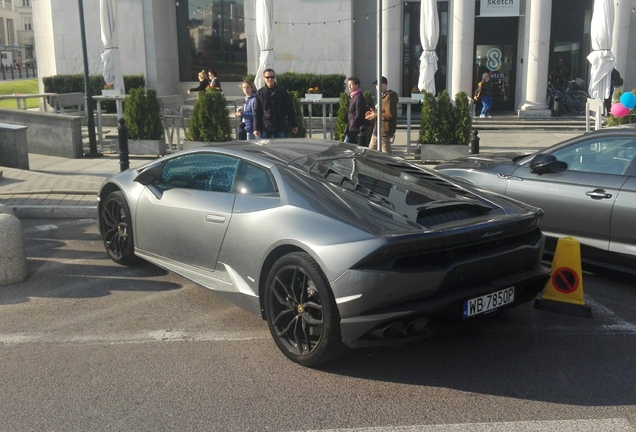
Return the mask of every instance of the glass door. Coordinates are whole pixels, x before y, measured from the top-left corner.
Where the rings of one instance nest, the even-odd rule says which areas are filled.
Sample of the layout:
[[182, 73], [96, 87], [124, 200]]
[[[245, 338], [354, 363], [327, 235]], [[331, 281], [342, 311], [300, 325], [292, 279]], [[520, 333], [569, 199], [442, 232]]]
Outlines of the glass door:
[[513, 110], [514, 100], [514, 53], [512, 44], [486, 44], [482, 45], [476, 45], [475, 62], [474, 89], [480, 81], [484, 73], [489, 73], [492, 85], [493, 111], [506, 111]]

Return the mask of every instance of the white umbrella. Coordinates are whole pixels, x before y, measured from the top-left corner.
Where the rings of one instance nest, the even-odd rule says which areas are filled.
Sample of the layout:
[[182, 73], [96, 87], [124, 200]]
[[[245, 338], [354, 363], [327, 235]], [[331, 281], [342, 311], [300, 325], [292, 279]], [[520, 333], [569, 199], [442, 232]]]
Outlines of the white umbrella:
[[612, 42], [612, 31], [614, 23], [614, 0], [595, 0], [590, 30], [592, 52], [587, 56], [588, 60], [591, 64], [589, 92], [591, 98], [599, 100], [603, 100], [609, 97], [611, 81], [611, 73], [616, 64], [615, 58], [611, 50]]
[[435, 51], [439, 37], [439, 22], [437, 10], [437, 0], [421, 0], [420, 25], [420, 37], [423, 51], [420, 57], [420, 71], [418, 83], [418, 87], [420, 90], [435, 94], [435, 82], [434, 77], [437, 70], [437, 65], [438, 57]]
[[[102, 61], [102, 74], [107, 84], [114, 84], [115, 90], [119, 91], [120, 96], [125, 94], [125, 87], [121, 70], [117, 39], [117, 32], [116, 17], [117, 13], [116, 0], [100, 0], [100, 16], [101, 40], [104, 46], [104, 49], [101, 55]], [[121, 102], [117, 100], [117, 108], [118, 118], [121, 118]]]
[[272, 0], [256, 0], [255, 8], [256, 16], [256, 34], [260, 49], [259, 64], [255, 77], [255, 85], [257, 89], [264, 85], [262, 76], [265, 69], [273, 68], [274, 62], [273, 39], [273, 9]]

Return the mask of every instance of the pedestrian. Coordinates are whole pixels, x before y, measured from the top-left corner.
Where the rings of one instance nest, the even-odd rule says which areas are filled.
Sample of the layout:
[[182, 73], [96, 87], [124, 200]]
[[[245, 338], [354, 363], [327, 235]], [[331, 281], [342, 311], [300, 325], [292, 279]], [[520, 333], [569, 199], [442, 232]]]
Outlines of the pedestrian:
[[571, 69], [569, 64], [565, 58], [560, 58], [555, 72], [555, 85], [561, 89], [565, 88], [571, 77]]
[[480, 118], [491, 117], [490, 112], [492, 105], [492, 85], [490, 81], [490, 73], [483, 73], [481, 82], [479, 83], [474, 95], [474, 99], [477, 103], [477, 101], [481, 100], [482, 106]]
[[287, 137], [287, 125], [291, 126], [293, 134], [298, 133], [295, 112], [291, 102], [290, 96], [285, 88], [277, 84], [275, 71], [269, 68], [264, 71], [263, 76], [266, 85], [256, 91], [256, 100], [254, 108], [254, 134], [256, 138], [283, 138]]
[[206, 89], [209, 85], [209, 81], [207, 78], [205, 70], [203, 70], [198, 73], [199, 86], [192, 88], [187, 91], [188, 94], [191, 94], [191, 92], [201, 92], [206, 90]]
[[[388, 79], [382, 75], [381, 80], [381, 92], [382, 96], [381, 101], [382, 115], [381, 124], [382, 128], [381, 133], [381, 149], [382, 153], [391, 154], [392, 152], [391, 145], [393, 141], [397, 127], [397, 107], [399, 99], [397, 93], [388, 89]], [[377, 150], [378, 140], [377, 121], [376, 121], [370, 143], [369, 148]], [[377, 110], [371, 109], [365, 115], [365, 120], [377, 120]], [[377, 89], [378, 83], [377, 80], [374, 83]]]
[[254, 84], [250, 81], [243, 81], [240, 86], [245, 95], [243, 107], [238, 109], [236, 113], [237, 116], [242, 118], [247, 134], [247, 139], [250, 140], [256, 139], [254, 133], [254, 108], [256, 100], [256, 90]]
[[364, 142], [359, 142], [358, 137], [363, 138], [360, 135], [361, 127], [365, 126], [365, 122], [366, 102], [364, 97], [360, 88], [360, 79], [354, 76], [352, 76], [347, 78], [347, 85], [349, 92], [350, 100], [348, 112], [348, 123], [345, 132], [344, 142], [355, 143], [364, 146], [369, 146], [365, 139]]
[[611, 73], [610, 81], [610, 90], [609, 97], [604, 100], [604, 104], [606, 112], [606, 115], [609, 115], [611, 111], [612, 100], [614, 91], [614, 89], [623, 86], [623, 80], [618, 70], [614, 68]]
[[208, 74], [209, 86], [213, 89], [221, 91], [221, 84], [219, 79], [218, 79], [216, 71], [213, 70], [209, 70]]

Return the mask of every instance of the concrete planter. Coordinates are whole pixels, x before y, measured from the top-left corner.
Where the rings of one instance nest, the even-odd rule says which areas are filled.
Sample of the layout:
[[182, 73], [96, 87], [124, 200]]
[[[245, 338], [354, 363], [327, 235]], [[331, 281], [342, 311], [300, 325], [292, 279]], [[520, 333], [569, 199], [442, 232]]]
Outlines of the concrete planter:
[[412, 93], [411, 95], [411, 99], [415, 101], [423, 101], [424, 94], [422, 93]]
[[421, 153], [420, 153], [422, 162], [441, 161], [454, 159], [468, 156], [469, 152], [469, 145], [452, 145], [430, 144], [421, 144]]
[[305, 99], [308, 101], [318, 101], [322, 99], [323, 95], [321, 94], [314, 94], [306, 93], [305, 95]]
[[129, 154], [140, 155], [153, 155], [162, 156], [166, 154], [166, 145], [164, 139], [158, 140], [128, 140], [128, 148]]
[[101, 92], [102, 96], [109, 97], [113, 97], [120, 96], [121, 94], [120, 90], [110, 89], [103, 89]]

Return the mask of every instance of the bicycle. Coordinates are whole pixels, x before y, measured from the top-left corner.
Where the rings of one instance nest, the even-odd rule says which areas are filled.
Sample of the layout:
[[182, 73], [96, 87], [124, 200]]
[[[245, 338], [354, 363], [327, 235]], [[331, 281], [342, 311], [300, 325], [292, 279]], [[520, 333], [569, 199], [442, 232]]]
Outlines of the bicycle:
[[577, 80], [572, 80], [568, 82], [567, 87], [563, 90], [555, 86], [549, 81], [548, 82], [547, 96], [546, 101], [551, 110], [553, 107], [554, 101], [558, 96], [560, 99], [561, 107], [564, 113], [569, 114], [582, 114], [585, 110], [586, 103], [589, 96], [587, 92], [577, 83]]

